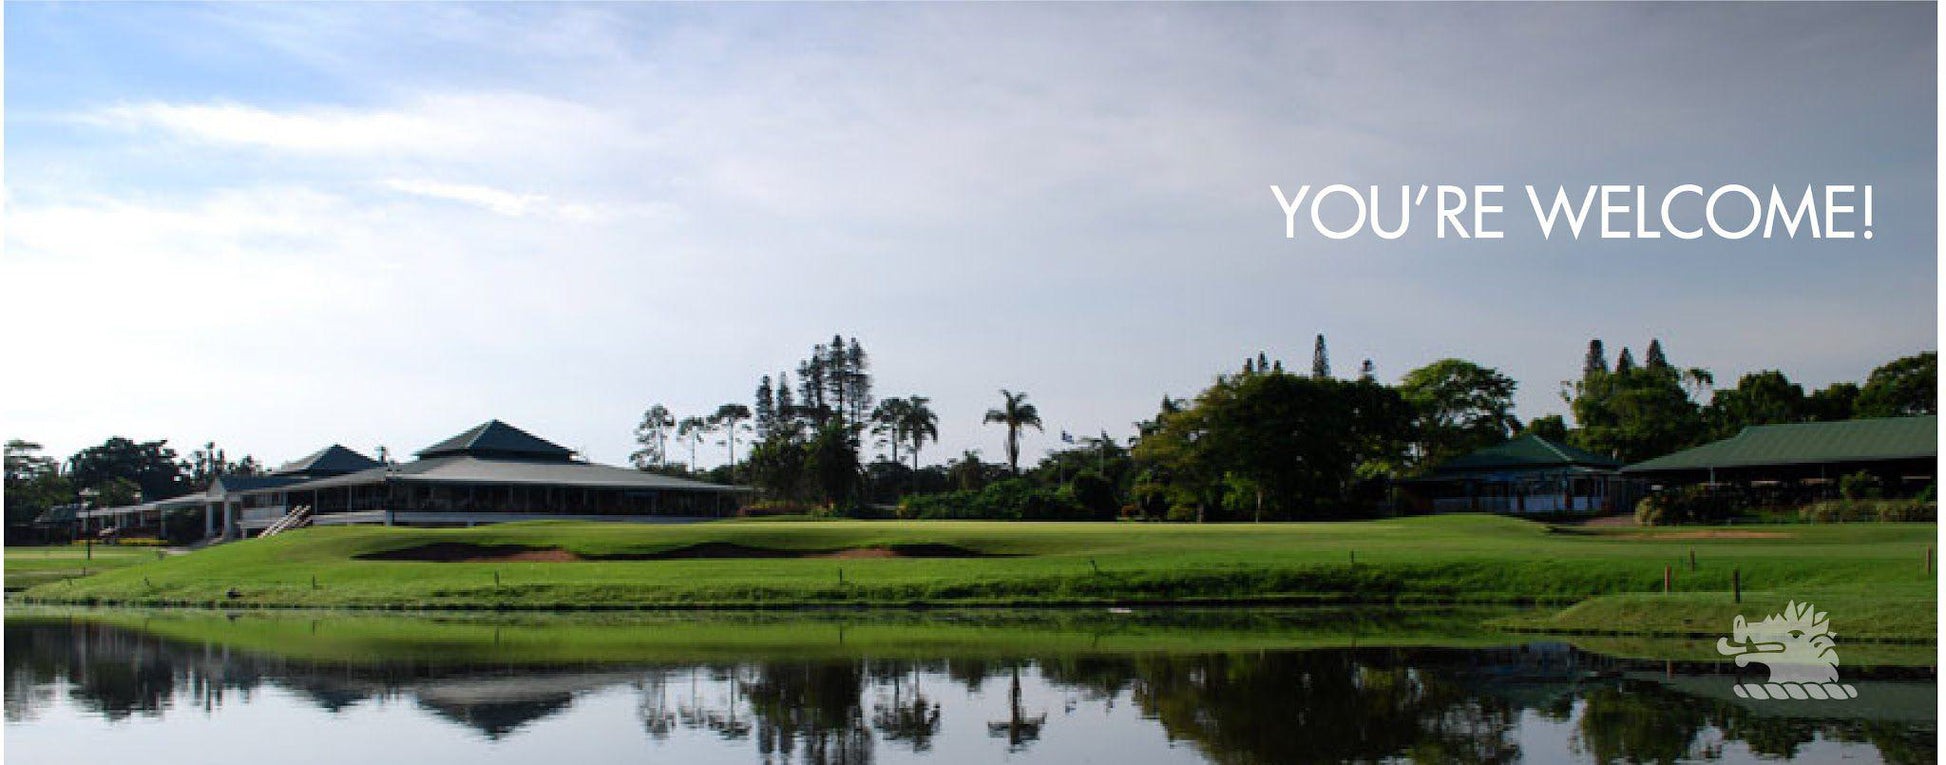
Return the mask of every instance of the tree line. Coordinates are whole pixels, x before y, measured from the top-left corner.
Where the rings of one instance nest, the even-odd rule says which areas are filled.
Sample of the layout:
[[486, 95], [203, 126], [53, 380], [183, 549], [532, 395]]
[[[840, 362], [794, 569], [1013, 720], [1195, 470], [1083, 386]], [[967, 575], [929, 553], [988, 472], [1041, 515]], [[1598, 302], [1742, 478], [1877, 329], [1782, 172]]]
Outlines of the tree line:
[[[1551, 414], [1523, 422], [1514, 415], [1518, 382], [1494, 367], [1450, 357], [1408, 371], [1392, 384], [1380, 383], [1374, 361], [1365, 358], [1350, 379], [1334, 376], [1326, 339], [1316, 335], [1307, 373], [1288, 372], [1284, 361], [1259, 352], [1191, 398], [1163, 397], [1155, 417], [1135, 424], [1137, 434], [1123, 441], [1107, 433], [1079, 438], [1061, 430], [1061, 445], [1023, 467], [1020, 435], [1046, 426], [1027, 393], [1004, 388], [982, 422], [996, 428], [1005, 462], [989, 463], [975, 449], [930, 466], [920, 463], [919, 450], [938, 439], [938, 418], [923, 395], [872, 401], [869, 369], [856, 339], [819, 344], [792, 376], [763, 377], [757, 388], [756, 426], [748, 460], [701, 473], [707, 477], [756, 485], [775, 508], [919, 518], [1275, 520], [1354, 517], [1382, 507], [1392, 480], [1424, 474], [1449, 459], [1529, 433], [1631, 463], [1724, 437], [1753, 425], [1936, 413], [1936, 353], [1926, 352], [1880, 365], [1861, 382], [1839, 382], [1808, 393], [1777, 370], [1754, 372], [1719, 390], [1707, 369], [1674, 364], [1658, 338], [1648, 342], [1641, 362], [1625, 347], [1611, 365], [1601, 340], [1591, 341], [1578, 377], [1560, 383], [1560, 396], [1569, 416]], [[867, 445], [890, 451], [869, 462], [859, 455]]]

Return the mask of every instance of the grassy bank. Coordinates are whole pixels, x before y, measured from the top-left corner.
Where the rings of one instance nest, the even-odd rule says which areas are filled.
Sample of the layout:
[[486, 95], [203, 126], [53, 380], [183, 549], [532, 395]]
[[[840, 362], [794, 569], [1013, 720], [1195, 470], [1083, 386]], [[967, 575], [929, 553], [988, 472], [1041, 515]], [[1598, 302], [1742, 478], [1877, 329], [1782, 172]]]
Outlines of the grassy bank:
[[1349, 647], [1484, 647], [1509, 644], [1520, 639], [1481, 626], [1507, 609], [1223, 609], [1112, 613], [1101, 610], [822, 612], [443, 613], [406, 615], [366, 611], [259, 611], [240, 614], [202, 609], [136, 609], [25, 605], [8, 615], [8, 623], [81, 622], [119, 627], [178, 641], [219, 645], [293, 659], [328, 661], [404, 660], [434, 665], [677, 662], [858, 657], [919, 658], [1208, 651], [1223, 652]]
[[[1631, 594], [1653, 600], [1597, 601], [1521, 626], [1534, 629], [1685, 634], [1726, 624], [1732, 570], [1740, 571], [1748, 614], [1772, 600], [1816, 598], [1846, 636], [1931, 640], [1936, 620], [1934, 579], [1925, 572], [1925, 557], [1937, 534], [1931, 523], [1710, 529], [1566, 529], [1490, 516], [1443, 516], [1357, 523], [1172, 525], [952, 522], [740, 521], [676, 526], [534, 523], [440, 530], [368, 527], [308, 529], [32, 588], [25, 597], [43, 602], [163, 605], [464, 609], [968, 605], [1279, 602], [1575, 604], [1599, 596]], [[452, 562], [384, 559], [469, 549], [507, 559]], [[1660, 596], [1665, 566], [1672, 568], [1677, 596]], [[898, 550], [916, 550], [929, 557], [895, 557]]]
[[56, 546], [5, 547], [4, 562], [5, 588], [9, 590], [23, 589], [45, 583], [87, 576], [156, 559], [159, 551], [152, 547], [122, 547], [103, 545], [60, 545]]

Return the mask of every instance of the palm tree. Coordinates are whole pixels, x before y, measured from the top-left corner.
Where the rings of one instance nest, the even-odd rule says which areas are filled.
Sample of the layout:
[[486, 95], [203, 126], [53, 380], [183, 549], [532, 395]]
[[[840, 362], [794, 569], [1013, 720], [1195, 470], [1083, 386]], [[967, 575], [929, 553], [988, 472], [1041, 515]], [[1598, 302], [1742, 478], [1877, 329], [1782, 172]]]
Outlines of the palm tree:
[[907, 399], [892, 396], [880, 402], [871, 414], [871, 419], [874, 424], [872, 431], [876, 434], [886, 435], [891, 448], [891, 460], [895, 463], [899, 461], [899, 450], [907, 435], [908, 419], [910, 415], [911, 402]]
[[1041, 431], [1042, 423], [1036, 407], [1026, 402], [1027, 396], [1025, 392], [1017, 394], [1002, 388], [1003, 404], [1002, 408], [990, 409], [985, 415], [984, 424], [1004, 424], [1008, 430], [1005, 444], [1010, 470], [1018, 476], [1019, 433], [1022, 428], [1029, 426]]
[[929, 439], [936, 443], [938, 439], [938, 415], [929, 408], [929, 397], [911, 396], [906, 399], [903, 427], [906, 437], [910, 439], [913, 468], [916, 472], [919, 468], [919, 454], [924, 443]]

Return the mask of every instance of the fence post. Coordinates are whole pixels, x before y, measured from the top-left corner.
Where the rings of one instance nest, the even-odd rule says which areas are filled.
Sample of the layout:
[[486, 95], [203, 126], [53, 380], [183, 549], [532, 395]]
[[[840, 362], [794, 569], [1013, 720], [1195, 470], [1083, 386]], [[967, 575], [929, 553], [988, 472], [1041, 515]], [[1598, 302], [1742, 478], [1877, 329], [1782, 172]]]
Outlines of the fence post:
[[1692, 548], [1689, 552], [1689, 567], [1692, 572], [1696, 570], [1697, 566], [1697, 560], [1695, 551]]
[[1673, 567], [1665, 564], [1664, 571], [1663, 592], [1666, 594], [1670, 593], [1672, 588], [1672, 573]]
[[1741, 604], [1740, 589], [1740, 568], [1734, 568], [1732, 580], [1733, 588], [1733, 603]]

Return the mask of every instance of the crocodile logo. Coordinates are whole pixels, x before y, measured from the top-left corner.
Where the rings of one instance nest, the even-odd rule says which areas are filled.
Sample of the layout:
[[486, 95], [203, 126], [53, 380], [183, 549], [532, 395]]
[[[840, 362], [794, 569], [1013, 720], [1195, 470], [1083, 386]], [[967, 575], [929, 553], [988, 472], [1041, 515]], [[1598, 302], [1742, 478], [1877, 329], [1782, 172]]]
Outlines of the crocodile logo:
[[1720, 654], [1733, 657], [1737, 667], [1746, 667], [1753, 662], [1764, 664], [1771, 674], [1768, 683], [1740, 683], [1732, 689], [1737, 697], [1759, 700], [1842, 700], [1856, 698], [1857, 692], [1853, 685], [1837, 683], [1839, 660], [1826, 612], [1818, 612], [1812, 604], [1791, 601], [1781, 613], [1771, 614], [1759, 622], [1750, 623], [1741, 614], [1735, 617], [1731, 637], [1718, 639], [1716, 647]]

